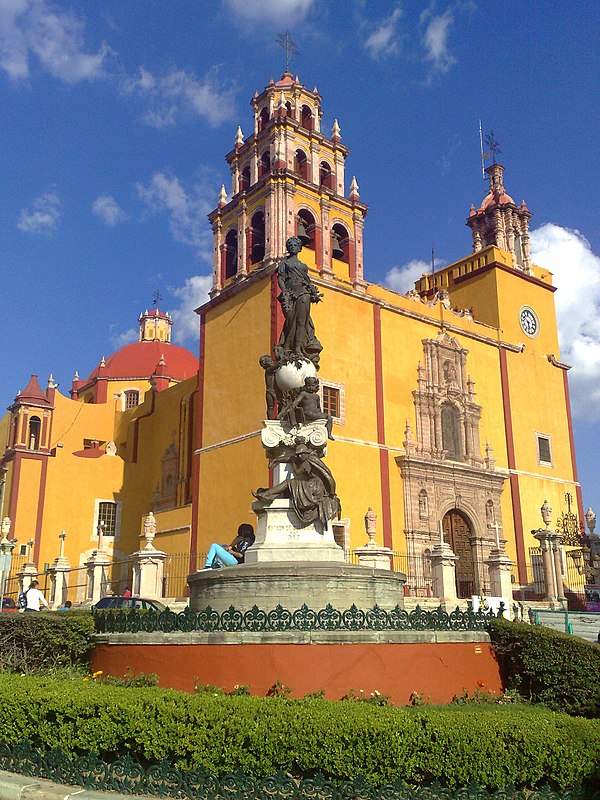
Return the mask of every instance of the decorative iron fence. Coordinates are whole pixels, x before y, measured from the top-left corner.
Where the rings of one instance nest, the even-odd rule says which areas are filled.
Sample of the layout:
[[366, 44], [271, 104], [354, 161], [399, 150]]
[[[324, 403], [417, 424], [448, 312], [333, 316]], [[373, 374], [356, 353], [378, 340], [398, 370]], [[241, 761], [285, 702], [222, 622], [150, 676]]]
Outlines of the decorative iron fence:
[[260, 632], [305, 631], [358, 631], [362, 630], [383, 631], [441, 631], [483, 631], [494, 614], [457, 609], [449, 614], [441, 606], [433, 610], [424, 610], [418, 606], [409, 612], [397, 605], [389, 611], [376, 606], [365, 612], [354, 605], [344, 611], [338, 610], [329, 605], [317, 612], [305, 605], [291, 612], [280, 605], [268, 612], [255, 606], [244, 612], [231, 606], [225, 611], [219, 612], [209, 607], [197, 612], [187, 608], [178, 614], [168, 609], [162, 612], [94, 610], [95, 629], [99, 633], [178, 632]]
[[307, 800], [424, 800], [538, 800], [598, 800], [600, 793], [584, 789], [573, 789], [559, 794], [547, 787], [527, 792], [512, 786], [493, 792], [474, 785], [453, 790], [436, 783], [423, 787], [410, 786], [402, 781], [395, 781], [379, 787], [360, 779], [333, 781], [320, 774], [304, 778], [295, 778], [281, 772], [260, 779], [238, 771], [221, 777], [210, 774], [203, 769], [181, 770], [164, 760], [155, 765], [143, 765], [128, 755], [109, 763], [90, 753], [72, 759], [59, 748], [41, 752], [25, 740], [11, 747], [5, 743], [0, 743], [0, 769], [34, 778], [51, 780], [64, 785], [79, 786], [89, 790], [112, 791], [124, 795], [142, 795], [199, 800]]

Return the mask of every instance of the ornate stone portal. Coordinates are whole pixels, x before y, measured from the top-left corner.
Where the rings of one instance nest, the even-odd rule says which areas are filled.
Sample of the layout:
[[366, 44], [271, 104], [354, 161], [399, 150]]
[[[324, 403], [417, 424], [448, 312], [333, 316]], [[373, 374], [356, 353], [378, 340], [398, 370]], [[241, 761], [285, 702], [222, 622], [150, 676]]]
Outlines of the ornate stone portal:
[[496, 545], [496, 526], [501, 529], [502, 519], [500, 499], [506, 474], [497, 470], [490, 446], [486, 443], [486, 456], [481, 456], [479, 426], [482, 408], [475, 401], [475, 385], [467, 370], [467, 352], [456, 339], [443, 330], [436, 338], [423, 340], [424, 360], [417, 368], [417, 388], [413, 393], [416, 418], [416, 440], [407, 421], [404, 444], [405, 454], [396, 459], [403, 478], [406, 534], [409, 569], [407, 582], [414, 594], [427, 594], [427, 586], [432, 591], [431, 561], [433, 548], [440, 542], [440, 525], [444, 539], [456, 557], [456, 589], [459, 597], [467, 598], [475, 594], [489, 594], [491, 590], [488, 561]]

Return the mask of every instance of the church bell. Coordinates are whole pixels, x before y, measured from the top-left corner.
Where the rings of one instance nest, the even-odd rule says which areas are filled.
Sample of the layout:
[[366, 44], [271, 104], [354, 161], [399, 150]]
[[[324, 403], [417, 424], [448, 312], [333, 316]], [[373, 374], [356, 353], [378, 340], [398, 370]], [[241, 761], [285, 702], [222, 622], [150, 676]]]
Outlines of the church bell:
[[332, 230], [331, 234], [332, 246], [332, 257], [337, 259], [341, 259], [344, 253], [340, 242], [340, 238], [336, 231]]
[[299, 217], [297, 223], [297, 237], [301, 242], [305, 246], [309, 244], [311, 240], [308, 234], [305, 223], [302, 218]]

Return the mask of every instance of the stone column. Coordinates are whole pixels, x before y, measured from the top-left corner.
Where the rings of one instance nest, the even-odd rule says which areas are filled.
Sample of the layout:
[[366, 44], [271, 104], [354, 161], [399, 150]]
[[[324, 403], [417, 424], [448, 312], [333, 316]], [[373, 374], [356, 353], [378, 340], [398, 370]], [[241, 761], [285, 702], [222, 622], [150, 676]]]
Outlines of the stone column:
[[544, 578], [544, 587], [545, 599], [551, 601], [556, 601], [557, 597], [557, 593], [555, 577], [555, 563], [552, 554], [552, 549], [550, 537], [553, 533], [542, 529], [532, 530], [532, 535], [539, 541], [542, 554], [542, 558]]
[[0, 595], [4, 597], [6, 582], [10, 574], [12, 563], [12, 553], [16, 544], [16, 540], [9, 540], [8, 536], [10, 529], [11, 522], [9, 517], [5, 516], [2, 520], [1, 527], [2, 536], [0, 540]]
[[154, 548], [153, 541], [156, 534], [156, 523], [153, 513], [149, 512], [144, 521], [144, 537], [146, 541], [145, 547], [132, 554], [133, 566], [133, 584], [132, 591], [134, 595], [152, 598], [163, 598], [163, 586], [164, 564], [167, 554]]
[[374, 540], [376, 532], [376, 525], [377, 517], [370, 506], [364, 518], [366, 531], [369, 540], [363, 547], [355, 549], [354, 552], [358, 557], [358, 565], [376, 569], [391, 570], [392, 549], [378, 545]]
[[89, 559], [85, 564], [87, 571], [87, 585], [86, 602], [94, 604], [100, 599], [108, 594], [110, 590], [107, 567], [111, 562], [111, 558], [103, 549], [103, 540], [104, 522], [101, 521], [98, 525], [98, 548], [93, 551]]
[[33, 538], [27, 542], [27, 560], [23, 565], [21, 571], [17, 573], [19, 580], [20, 593], [21, 592], [27, 591], [32, 581], [38, 578], [39, 573], [36, 564], [32, 562], [31, 555], [34, 543]]
[[564, 588], [562, 570], [562, 535], [556, 532], [552, 532], [552, 536], [548, 537], [552, 550], [555, 582], [557, 599], [560, 601], [566, 600], [564, 592]]
[[434, 596], [438, 597], [442, 606], [454, 606], [457, 602], [456, 578], [455, 573], [456, 563], [460, 558], [454, 554], [451, 548], [445, 541], [443, 535], [442, 523], [440, 520], [439, 525], [439, 541], [433, 548], [431, 554], [432, 573], [433, 583], [433, 592]]
[[490, 555], [487, 561], [489, 571], [491, 587], [491, 596], [504, 598], [503, 599], [510, 615], [512, 604], [512, 580], [511, 580], [513, 561], [507, 556], [505, 548], [506, 540], [499, 537], [499, 525], [496, 521], [494, 525], [496, 536], [496, 547], [491, 550]]
[[67, 535], [64, 530], [59, 534], [60, 542], [60, 549], [59, 554], [48, 571], [50, 576], [51, 584], [49, 603], [51, 608], [58, 608], [64, 605], [68, 597], [68, 576], [71, 569], [68, 560], [64, 555], [64, 543]]

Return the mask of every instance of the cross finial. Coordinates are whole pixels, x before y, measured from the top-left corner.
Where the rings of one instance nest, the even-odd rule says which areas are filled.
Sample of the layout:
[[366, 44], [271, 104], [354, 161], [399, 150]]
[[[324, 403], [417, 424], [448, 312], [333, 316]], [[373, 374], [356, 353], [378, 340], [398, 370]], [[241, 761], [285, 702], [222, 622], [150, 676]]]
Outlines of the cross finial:
[[299, 52], [296, 45], [291, 36], [289, 29], [282, 34], [278, 34], [277, 42], [285, 51], [286, 66], [285, 68], [286, 72], [289, 72], [291, 57]]
[[159, 305], [157, 304], [163, 299], [162, 296], [158, 290], [156, 290], [153, 295], [153, 304], [155, 307]]

